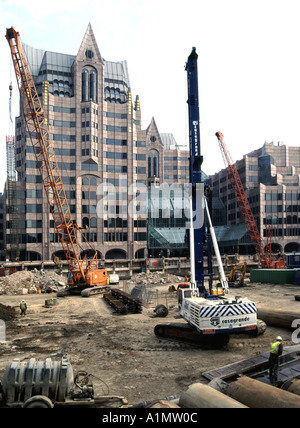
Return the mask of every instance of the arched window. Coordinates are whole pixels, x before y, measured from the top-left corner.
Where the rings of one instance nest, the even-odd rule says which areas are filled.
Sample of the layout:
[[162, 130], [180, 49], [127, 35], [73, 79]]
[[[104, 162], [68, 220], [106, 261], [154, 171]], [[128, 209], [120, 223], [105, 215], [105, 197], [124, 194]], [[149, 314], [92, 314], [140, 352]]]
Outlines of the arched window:
[[89, 218], [88, 217], [84, 217], [82, 220], [82, 226], [85, 227], [89, 227]]
[[93, 69], [90, 73], [90, 99], [94, 102], [96, 103], [97, 101], [97, 72], [94, 70]]
[[91, 100], [96, 103], [97, 101], [97, 71], [93, 69], [89, 71], [89, 70], [85, 68], [85, 69], [82, 70], [82, 102], [85, 102]]
[[88, 101], [89, 83], [89, 73], [87, 69], [83, 69], [82, 74], [82, 100], [83, 102]]
[[89, 179], [87, 177], [83, 177], [82, 180], [82, 185], [89, 185]]
[[90, 220], [90, 228], [96, 228], [97, 226], [97, 219], [96, 217], [92, 217]]
[[148, 177], [150, 178], [159, 177], [159, 153], [155, 150], [151, 150], [148, 156]]

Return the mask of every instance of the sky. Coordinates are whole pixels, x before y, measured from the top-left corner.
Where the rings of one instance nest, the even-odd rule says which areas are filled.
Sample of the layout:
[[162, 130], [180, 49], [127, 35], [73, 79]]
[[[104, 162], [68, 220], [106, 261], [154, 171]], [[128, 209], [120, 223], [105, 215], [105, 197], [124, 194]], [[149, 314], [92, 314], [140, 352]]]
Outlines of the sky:
[[5, 38], [6, 28], [13, 26], [19, 33], [23, 42], [35, 48], [74, 55], [77, 53], [89, 22], [92, 26], [103, 59], [111, 61], [127, 60], [133, 98], [139, 94], [142, 113], [142, 126], [145, 130], [154, 116], [160, 133], [172, 133], [180, 146], [188, 146], [187, 80], [185, 65], [192, 48], [196, 46], [198, 58], [201, 152], [204, 158], [203, 171], [207, 174], [218, 173], [224, 166], [215, 132], [221, 131], [234, 161], [240, 159], [246, 154], [261, 147], [266, 142], [282, 143], [291, 146], [300, 146], [299, 126], [300, 110], [300, 49], [299, 0], [205, 0], [50, 0], [0, 0], [0, 52], [1, 56], [0, 75], [0, 193], [3, 189], [6, 176], [5, 138], [10, 132], [9, 107], [9, 83], [13, 82], [12, 117], [18, 116], [18, 93], [8, 44]]

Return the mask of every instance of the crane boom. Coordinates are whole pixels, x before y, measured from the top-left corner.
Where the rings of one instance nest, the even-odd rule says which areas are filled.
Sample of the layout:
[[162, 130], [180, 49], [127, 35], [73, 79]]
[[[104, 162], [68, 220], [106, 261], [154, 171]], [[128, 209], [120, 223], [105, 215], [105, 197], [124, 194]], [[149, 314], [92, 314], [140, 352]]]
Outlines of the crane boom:
[[45, 191], [53, 218], [55, 227], [64, 251], [70, 270], [75, 276], [72, 280], [77, 284], [85, 285], [90, 283], [88, 277], [92, 267], [96, 269], [98, 264], [96, 251], [92, 260], [88, 262], [87, 258], [81, 258], [80, 249], [77, 239], [76, 231], [80, 228], [73, 222], [70, 209], [64, 188], [48, 126], [48, 121], [37, 92], [22, 46], [19, 33], [12, 27], [7, 29], [6, 34], [6, 38], [9, 44], [19, 89], [22, 109], [28, 132], [33, 148], [38, 169], [40, 173]]

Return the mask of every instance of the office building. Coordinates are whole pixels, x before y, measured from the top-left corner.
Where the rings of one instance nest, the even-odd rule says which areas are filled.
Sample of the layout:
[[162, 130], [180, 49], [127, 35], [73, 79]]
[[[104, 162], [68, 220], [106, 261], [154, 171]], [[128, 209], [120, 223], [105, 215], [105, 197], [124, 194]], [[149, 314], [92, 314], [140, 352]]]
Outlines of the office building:
[[[261, 148], [245, 155], [242, 160], [237, 161], [236, 165], [258, 227], [262, 237], [266, 242], [270, 232], [272, 243], [272, 252], [300, 252], [300, 246], [299, 242], [300, 230], [300, 147], [292, 147], [279, 143], [265, 143]], [[223, 251], [229, 253], [250, 253], [254, 251], [245, 226], [232, 188], [225, 169], [210, 177], [210, 182], [214, 189], [214, 196], [218, 198], [219, 213], [223, 212], [219, 206], [223, 206], [226, 213], [226, 220], [225, 225], [216, 228], [219, 244]]]
[[[96, 249], [102, 259], [143, 257], [147, 255], [147, 217], [148, 189], [152, 184], [159, 185], [166, 179], [169, 183], [175, 181], [181, 182], [188, 181], [188, 152], [177, 150], [176, 143], [165, 148], [162, 137], [153, 118], [145, 130], [142, 126], [141, 104], [138, 95], [132, 96], [127, 61], [111, 62], [102, 57], [92, 28], [89, 24], [76, 56], [46, 51], [22, 44], [44, 110], [49, 124], [51, 137], [74, 222], [84, 228], [78, 238], [83, 255]], [[16, 191], [16, 200], [18, 219], [18, 249], [21, 260], [51, 260], [55, 256], [64, 257], [49, 209], [30, 139], [21, 113], [16, 119], [15, 140], [15, 162], [17, 174]], [[12, 258], [15, 229], [6, 208], [2, 246], [1, 259]], [[7, 185], [4, 194], [4, 202], [7, 206]], [[174, 138], [168, 134], [168, 140]]]

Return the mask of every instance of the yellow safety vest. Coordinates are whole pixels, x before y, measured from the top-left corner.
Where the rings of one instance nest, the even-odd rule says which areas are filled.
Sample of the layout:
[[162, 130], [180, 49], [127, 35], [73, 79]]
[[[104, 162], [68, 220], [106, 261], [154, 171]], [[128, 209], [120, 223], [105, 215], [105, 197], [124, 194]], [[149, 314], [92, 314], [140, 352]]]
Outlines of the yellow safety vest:
[[20, 308], [21, 310], [25, 310], [26, 308], [26, 303], [25, 302], [21, 302], [20, 304]]
[[271, 346], [271, 354], [278, 354], [280, 344], [282, 343], [278, 341], [274, 343]]

